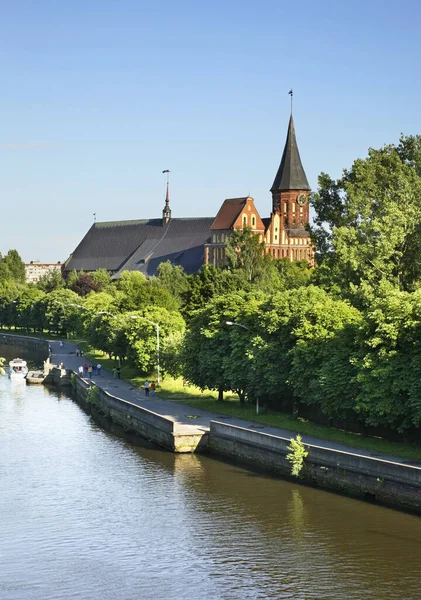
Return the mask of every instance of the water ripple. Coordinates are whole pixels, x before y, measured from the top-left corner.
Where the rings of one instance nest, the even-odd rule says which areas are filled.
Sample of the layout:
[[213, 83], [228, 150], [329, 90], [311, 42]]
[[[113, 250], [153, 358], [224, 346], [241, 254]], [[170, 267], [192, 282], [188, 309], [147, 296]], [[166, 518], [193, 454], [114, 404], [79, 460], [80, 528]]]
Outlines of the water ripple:
[[42, 387], [13, 386], [5, 377], [0, 378], [0, 561], [0, 600], [72, 600], [77, 598], [95, 600], [163, 600], [199, 598], [205, 600], [289, 599], [342, 600], [420, 598], [419, 549], [421, 530], [419, 518], [256, 474], [229, 464], [200, 456], [178, 456], [156, 449], [136, 447], [101, 430], [72, 400]]

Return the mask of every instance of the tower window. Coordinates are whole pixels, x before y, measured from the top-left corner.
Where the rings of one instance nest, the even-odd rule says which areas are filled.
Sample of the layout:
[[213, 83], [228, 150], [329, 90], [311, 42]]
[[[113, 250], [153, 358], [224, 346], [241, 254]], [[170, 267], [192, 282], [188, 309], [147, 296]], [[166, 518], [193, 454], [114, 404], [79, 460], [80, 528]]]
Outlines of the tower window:
[[256, 223], [256, 219], [254, 215], [252, 215], [252, 220], [251, 218], [252, 226], [253, 227], [255, 227]]

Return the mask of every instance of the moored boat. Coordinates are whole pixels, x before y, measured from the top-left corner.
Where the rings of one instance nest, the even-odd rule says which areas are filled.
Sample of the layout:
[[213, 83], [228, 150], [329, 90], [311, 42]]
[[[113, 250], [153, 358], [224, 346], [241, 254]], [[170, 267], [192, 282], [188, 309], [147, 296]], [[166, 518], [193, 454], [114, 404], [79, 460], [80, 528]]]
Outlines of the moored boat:
[[40, 384], [44, 382], [45, 376], [43, 372], [44, 371], [29, 371], [26, 377], [26, 380], [27, 384]]
[[19, 358], [16, 358], [9, 362], [9, 367], [8, 374], [11, 379], [24, 379], [28, 372], [27, 362]]

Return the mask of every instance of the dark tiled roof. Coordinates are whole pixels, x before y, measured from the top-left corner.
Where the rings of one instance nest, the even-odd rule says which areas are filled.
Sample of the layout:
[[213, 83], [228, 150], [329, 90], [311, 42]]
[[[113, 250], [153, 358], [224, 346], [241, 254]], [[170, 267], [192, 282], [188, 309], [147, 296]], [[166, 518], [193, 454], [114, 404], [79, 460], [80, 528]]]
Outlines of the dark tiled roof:
[[248, 197], [243, 197], [241, 198], [226, 199], [223, 203], [211, 227], [212, 230], [226, 230], [231, 228], [238, 217]]
[[287, 138], [280, 165], [270, 192], [293, 190], [310, 190], [306, 175], [302, 165], [296, 140], [294, 124], [292, 114], [289, 123]]
[[178, 265], [182, 266], [187, 273], [197, 272], [203, 264], [203, 246], [208, 240], [210, 236], [210, 229], [213, 218], [199, 218], [173, 219], [166, 225], [162, 226], [162, 219], [95, 223], [87, 233], [74, 252], [65, 266], [65, 271], [77, 270], [92, 271], [102, 268], [119, 273], [124, 270], [138, 270], [149, 276], [155, 275], [159, 263], [169, 260]]
[[264, 225], [265, 230], [265, 234], [266, 233], [269, 227], [271, 222], [271, 218], [269, 217], [265, 217], [267, 218], [262, 218], [262, 221]]

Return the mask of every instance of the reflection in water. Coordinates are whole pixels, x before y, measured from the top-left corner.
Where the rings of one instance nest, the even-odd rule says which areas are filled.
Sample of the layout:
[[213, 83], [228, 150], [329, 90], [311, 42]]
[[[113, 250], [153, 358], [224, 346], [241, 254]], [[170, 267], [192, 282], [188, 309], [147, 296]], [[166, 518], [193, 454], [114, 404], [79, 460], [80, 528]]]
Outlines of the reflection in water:
[[383, 599], [420, 598], [419, 556], [421, 533], [420, 518], [268, 477], [221, 461], [198, 455], [176, 455], [152, 448], [131, 445], [101, 430], [73, 401], [42, 387], [16, 386], [5, 377], [0, 378], [0, 515], [1, 541], [0, 599], [11, 600], [72, 599], [77, 598], [125, 600], [216, 599]]

